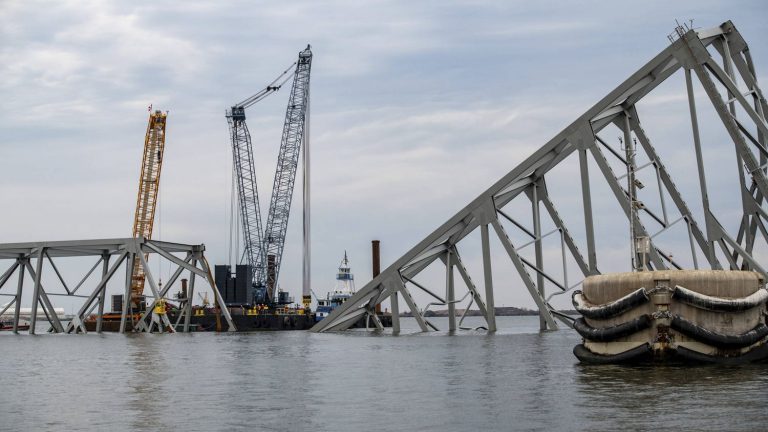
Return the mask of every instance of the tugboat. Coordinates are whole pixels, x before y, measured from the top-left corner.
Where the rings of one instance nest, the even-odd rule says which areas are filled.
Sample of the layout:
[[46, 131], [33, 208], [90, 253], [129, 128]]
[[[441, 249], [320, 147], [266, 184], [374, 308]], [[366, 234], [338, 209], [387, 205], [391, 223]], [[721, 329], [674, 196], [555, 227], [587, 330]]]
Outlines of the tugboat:
[[[336, 285], [333, 291], [326, 294], [326, 299], [317, 298], [318, 305], [315, 311], [315, 321], [317, 322], [325, 318], [336, 308], [343, 304], [355, 294], [354, 276], [351, 271], [347, 254], [345, 250], [344, 257], [341, 262], [336, 275]], [[382, 327], [392, 327], [392, 316], [388, 312], [382, 313], [377, 310], [376, 315]], [[352, 325], [348, 328], [367, 328], [375, 324], [366, 316], [362, 316]]]
[[340, 264], [336, 277], [337, 282], [333, 292], [327, 293], [325, 299], [318, 298], [318, 305], [315, 312], [315, 320], [319, 321], [326, 317], [337, 307], [341, 305], [355, 294], [354, 276], [351, 271], [346, 250], [344, 256]]

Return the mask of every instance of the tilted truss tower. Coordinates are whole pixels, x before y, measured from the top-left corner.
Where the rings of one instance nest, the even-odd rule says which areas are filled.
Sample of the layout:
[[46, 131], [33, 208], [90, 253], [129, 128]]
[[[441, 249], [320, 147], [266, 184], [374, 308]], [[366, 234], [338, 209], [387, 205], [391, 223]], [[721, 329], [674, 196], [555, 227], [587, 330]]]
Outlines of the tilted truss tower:
[[[542, 329], [557, 329], [558, 320], [569, 325], [572, 321], [549, 304], [552, 297], [579, 286], [568, 282], [567, 259], [575, 263], [581, 278], [601, 272], [594, 238], [600, 235], [593, 216], [593, 189], [596, 180], [610, 190], [610, 197], [620, 205], [626, 221], [632, 216], [633, 236], [649, 239], [647, 269], [682, 268], [657, 235], [676, 226], [686, 229], [690, 245], [692, 266], [753, 270], [766, 276], [766, 270], [755, 257], [756, 245], [768, 245], [766, 198], [768, 194], [768, 126], [765, 115], [768, 110], [747, 44], [730, 20], [717, 28], [698, 30], [679, 25], [670, 37], [670, 45], [518, 166], [512, 170], [363, 287], [357, 294], [312, 329], [320, 332], [346, 329], [362, 316], [368, 316], [375, 327], [382, 328], [374, 312], [376, 305], [389, 298], [393, 316], [393, 332], [399, 332], [400, 299], [406, 303], [422, 331], [437, 327], [423, 315], [410, 290], [420, 289], [449, 311], [449, 330], [456, 329], [457, 284], [453, 280], [457, 271], [471, 299], [484, 316], [490, 331], [496, 330], [490, 237], [492, 230], [540, 312]], [[737, 232], [729, 232], [721, 221], [711, 206], [705, 169], [702, 141], [694, 92], [694, 78], [700, 83], [710, 104], [732, 141], [738, 166], [739, 189], [733, 192], [742, 199]], [[649, 133], [645, 131], [636, 104], [676, 73], [683, 73], [691, 123], [676, 125], [690, 132], [687, 153], [694, 169], [683, 173], [661, 159]], [[637, 153], [651, 162], [636, 169], [654, 170], [662, 212], [643, 205], [637, 213], [630, 211], [633, 184], [625, 189], [628, 161], [597, 134], [607, 128], [615, 128], [625, 144], [638, 142]], [[551, 171], [569, 158], [578, 158], [578, 178], [573, 184], [582, 201], [584, 241], [579, 242], [566, 223], [546, 185]], [[483, 268], [480, 286], [476, 285], [458, 251], [463, 239], [479, 228]], [[445, 290], [431, 289], [413, 279], [436, 260], [445, 272]], [[518, 200], [529, 201], [532, 229], [509, 215], [504, 206]], [[700, 194], [685, 197], [672, 180], [675, 175], [697, 175]], [[550, 235], [559, 237], [562, 257], [551, 263], [553, 254], [544, 254], [543, 240]], [[514, 242], [507, 229], [520, 230], [527, 238], [526, 243]], [[542, 233], [542, 219], [557, 227], [549, 233]], [[526, 258], [520, 251], [530, 245], [534, 250], [534, 258]], [[600, 175], [589, 177], [589, 165], [597, 167]], [[562, 267], [562, 275], [554, 275], [550, 269]], [[693, 200], [702, 211], [692, 211], [690, 204]]]

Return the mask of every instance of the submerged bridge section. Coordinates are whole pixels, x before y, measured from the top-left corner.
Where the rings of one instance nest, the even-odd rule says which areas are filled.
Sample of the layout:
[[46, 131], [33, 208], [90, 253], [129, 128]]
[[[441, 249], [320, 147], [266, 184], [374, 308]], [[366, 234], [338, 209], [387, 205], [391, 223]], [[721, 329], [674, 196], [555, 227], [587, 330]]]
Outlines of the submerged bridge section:
[[[96, 319], [96, 332], [101, 332], [108, 285], [110, 281], [119, 282], [124, 289], [123, 304], [121, 308], [119, 333], [124, 333], [129, 323], [133, 331], [150, 332], [154, 321], [159, 320], [152, 312], [158, 302], [162, 302], [179, 277], [188, 271], [190, 284], [187, 299], [179, 299], [184, 305], [176, 323], [171, 324], [165, 314], [160, 317], [166, 321], [154, 323], [172, 329], [179, 328], [189, 332], [196, 276], [202, 277], [211, 287], [218, 304], [225, 304], [214, 282], [202, 245], [190, 245], [150, 240], [143, 237], [131, 238], [0, 244], [0, 263], [5, 262], [9, 264], [0, 277], [0, 299], [6, 297], [11, 299], [0, 311], [0, 317], [9, 310], [13, 311], [12, 331], [19, 332], [22, 299], [26, 289], [31, 291], [32, 302], [28, 332], [34, 335], [38, 330], [38, 315], [45, 315], [52, 333], [86, 333], [85, 320]], [[131, 309], [131, 291], [135, 260], [139, 261], [152, 294], [147, 297], [147, 307], [137, 312]], [[96, 261], [76, 284], [68, 283], [56, 263], [79, 258], [87, 259]], [[63, 324], [55, 311], [55, 301], [64, 298], [83, 301], [80, 307], [68, 325]], [[146, 263], [150, 254], [154, 254], [166, 266], [170, 265], [175, 270], [163, 286]], [[236, 330], [227, 308], [221, 308], [221, 313], [231, 332]], [[54, 279], [55, 283], [43, 285], [43, 273], [49, 281]], [[122, 282], [117, 274], [122, 270], [126, 276]], [[16, 284], [8, 283], [15, 276]]]
[[[698, 31], [681, 25], [669, 36], [671, 44], [604, 98], [373, 279], [334, 312], [312, 328], [317, 332], [344, 330], [366, 315], [377, 329], [382, 327], [374, 312], [376, 305], [389, 299], [393, 316], [393, 332], [400, 332], [399, 314], [404, 301], [422, 331], [438, 328], [422, 314], [429, 305], [443, 305], [449, 310], [448, 331], [457, 329], [457, 305], [466, 298], [484, 315], [488, 331], [495, 331], [493, 265], [490, 244], [493, 231], [539, 310], [542, 329], [558, 329], [558, 320], [570, 326], [573, 321], [550, 305], [551, 297], [567, 292], [580, 284], [569, 285], [567, 262], [575, 262], [581, 281], [586, 276], [600, 274], [600, 261], [596, 251], [593, 194], [595, 177], [621, 207], [632, 239], [628, 249], [633, 257], [633, 268], [649, 270], [678, 269], [683, 268], [658, 235], [677, 228], [687, 232], [692, 268], [753, 270], [767, 276], [756, 255], [757, 248], [768, 245], [765, 199], [768, 195], [768, 126], [765, 115], [768, 107], [759, 85], [748, 46], [730, 20], [718, 27]], [[738, 169], [738, 189], [732, 191], [741, 200], [740, 223], [723, 224], [710, 205], [704, 152], [694, 89], [695, 80], [703, 88], [708, 103], [732, 142]], [[675, 144], [692, 149], [686, 153], [695, 169], [682, 173], [663, 161], [654, 146], [651, 133], [645, 131], [636, 105], [674, 74], [683, 74], [691, 123], [675, 125], [685, 129], [691, 141]], [[566, 225], [547, 186], [548, 173], [571, 158], [578, 158], [578, 180], [574, 177], [574, 193], [579, 193], [575, 183], [580, 183], [584, 226]], [[479, 228], [483, 273], [471, 276], [460, 254], [463, 240]], [[644, 187], [634, 176], [645, 168], [658, 185], [654, 206], [640, 200], [638, 190]], [[444, 270], [446, 284], [438, 290], [416, 281], [416, 277], [432, 264]], [[673, 175], [698, 176], [699, 193], [684, 195], [673, 182]], [[505, 208], [521, 201], [530, 209], [531, 227], [510, 216]], [[562, 255], [548, 254], [549, 264], [545, 259], [544, 238], [558, 236]], [[622, 151], [617, 151], [598, 134], [612, 130], [622, 136]], [[434, 300], [428, 305], [417, 305], [413, 295], [419, 289]], [[524, 243], [514, 242], [508, 231], [512, 229], [528, 238]], [[637, 168], [633, 162], [637, 154], [649, 162]], [[520, 251], [531, 245], [534, 259], [526, 258]], [[556, 228], [548, 233], [542, 233], [543, 220]], [[577, 242], [573, 227], [586, 234], [583, 241]], [[596, 166], [600, 175], [589, 177], [589, 168]], [[739, 226], [733, 233], [724, 228], [730, 225]], [[720, 169], [732, 170], [731, 164]]]

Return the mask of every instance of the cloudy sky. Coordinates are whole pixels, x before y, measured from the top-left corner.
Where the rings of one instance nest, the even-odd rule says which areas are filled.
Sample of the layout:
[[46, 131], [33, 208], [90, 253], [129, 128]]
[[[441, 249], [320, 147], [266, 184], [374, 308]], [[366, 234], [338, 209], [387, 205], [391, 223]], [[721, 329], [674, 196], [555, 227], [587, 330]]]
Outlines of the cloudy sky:
[[[224, 109], [263, 87], [295, 60], [298, 50], [313, 45], [311, 136], [313, 168], [313, 285], [319, 294], [333, 287], [335, 268], [347, 249], [360, 286], [370, 278], [370, 240], [381, 239], [383, 267], [391, 263], [667, 46], [676, 20], [694, 19], [694, 26], [711, 27], [731, 18], [750, 44], [761, 82], [767, 82], [768, 50], [765, 46], [767, 6], [764, 1], [722, 2], [697, 0], [632, 2], [404, 1], [208, 2], [0, 1], [0, 185], [0, 242], [123, 237], [131, 232], [148, 105], [169, 111], [166, 152], [155, 239], [206, 244], [210, 262], [223, 264], [228, 258], [231, 157]], [[287, 97], [283, 91], [248, 110], [263, 203], [268, 201]], [[675, 164], [691, 167], [690, 128], [680, 80], [655, 92], [644, 118], [670, 134], [666, 145]], [[280, 286], [300, 296], [301, 238], [299, 205], [294, 205]], [[520, 283], [505, 282], [506, 268], [498, 268], [497, 305], [533, 306]], [[565, 172], [559, 184], [564, 198], [560, 211], [566, 215], [582, 212]], [[602, 248], [609, 254], [622, 249], [623, 231], [604, 226]], [[724, 218], [739, 210], [739, 203], [715, 192]], [[468, 266], [479, 269], [479, 252], [466, 251]]]

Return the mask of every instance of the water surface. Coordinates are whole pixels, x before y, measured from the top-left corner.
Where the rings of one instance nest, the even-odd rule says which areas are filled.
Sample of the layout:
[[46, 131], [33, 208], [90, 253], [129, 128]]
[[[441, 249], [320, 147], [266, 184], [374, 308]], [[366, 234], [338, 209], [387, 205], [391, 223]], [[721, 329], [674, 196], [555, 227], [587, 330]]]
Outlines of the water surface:
[[[321, 431], [389, 430], [418, 431], [533, 430], [768, 430], [768, 365], [676, 367], [581, 366], [570, 351], [580, 338], [572, 330], [538, 333], [538, 317], [498, 317], [499, 331], [493, 335], [477, 332], [407, 334], [396, 337], [354, 331], [342, 333], [274, 332], [239, 334], [116, 335], [0, 335], [0, 430], [173, 430], [206, 431], [230, 430]], [[413, 319], [403, 319], [403, 332], [416, 331]], [[446, 319], [434, 318], [439, 328], [447, 328]], [[467, 323], [481, 324], [478, 318], [467, 318]]]

